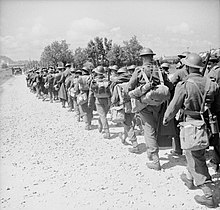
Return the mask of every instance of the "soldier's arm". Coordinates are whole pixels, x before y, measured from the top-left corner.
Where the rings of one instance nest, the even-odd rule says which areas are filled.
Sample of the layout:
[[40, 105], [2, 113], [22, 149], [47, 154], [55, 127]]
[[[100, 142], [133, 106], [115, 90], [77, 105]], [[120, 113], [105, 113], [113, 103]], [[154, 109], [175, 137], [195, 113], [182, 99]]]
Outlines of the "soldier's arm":
[[115, 104], [119, 101], [119, 97], [117, 89], [117, 86], [115, 86], [112, 91], [111, 104]]
[[171, 76], [171, 80], [170, 78], [172, 84], [175, 86], [180, 80], [179, 74], [179, 70], [177, 70], [174, 74], [172, 78]]
[[182, 106], [184, 102], [185, 96], [186, 96], [185, 83], [183, 82], [181, 82], [177, 84], [175, 91], [174, 96], [167, 108], [167, 109], [164, 115], [163, 123], [165, 124], [171, 120], [171, 119], [175, 117], [175, 116]]
[[134, 73], [133, 73], [131, 78], [130, 79], [128, 83], [128, 89], [129, 91], [135, 89], [135, 88], [138, 84], [138, 69], [135, 69]]
[[71, 78], [68, 78], [66, 84], [66, 88], [69, 89], [70, 87], [71, 82]]
[[61, 74], [61, 76], [59, 80], [57, 82], [58, 84], [61, 83], [64, 77], [64, 74]]

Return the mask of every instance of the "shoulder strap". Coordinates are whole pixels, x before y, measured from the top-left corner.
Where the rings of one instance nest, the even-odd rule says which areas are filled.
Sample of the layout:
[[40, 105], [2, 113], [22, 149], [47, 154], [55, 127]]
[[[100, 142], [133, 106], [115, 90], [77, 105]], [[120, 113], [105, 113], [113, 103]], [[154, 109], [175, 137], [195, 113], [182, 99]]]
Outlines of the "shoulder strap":
[[141, 68], [141, 72], [146, 83], [149, 83], [150, 82], [148, 78], [143, 69], [144, 68]]

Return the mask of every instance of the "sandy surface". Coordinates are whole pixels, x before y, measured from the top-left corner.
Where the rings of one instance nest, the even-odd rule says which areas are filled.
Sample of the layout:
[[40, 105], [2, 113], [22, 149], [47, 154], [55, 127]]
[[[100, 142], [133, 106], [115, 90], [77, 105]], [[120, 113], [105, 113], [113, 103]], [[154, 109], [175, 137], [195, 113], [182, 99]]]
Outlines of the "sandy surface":
[[[1, 157], [0, 186], [1, 204], [0, 209], [16, 210], [20, 209], [37, 210], [102, 209], [144, 209], [148, 210], [155, 209], [167, 210], [174, 209], [180, 210], [207, 209], [195, 203], [193, 196], [197, 194], [202, 195], [201, 190], [189, 191], [179, 178], [181, 173], [185, 171], [185, 157], [175, 158], [169, 155], [170, 148], [162, 148], [159, 153], [163, 170], [159, 172], [146, 168], [146, 152], [138, 155], [127, 152], [128, 146], [123, 146], [117, 136], [118, 131], [122, 131], [122, 127], [115, 127], [111, 125], [111, 133], [113, 137], [109, 140], [104, 139], [97, 129], [97, 114], [93, 121], [93, 130], [85, 132], [83, 122], [77, 123], [74, 113], [69, 113], [66, 109], [62, 109], [60, 103], [52, 103], [39, 101], [34, 94], [30, 93], [25, 83], [24, 75], [11, 78], [2, 85], [0, 113], [1, 119], [0, 126], [1, 134], [0, 151]], [[220, 176], [210, 167], [210, 172], [217, 185], [212, 188], [220, 203]], [[144, 142], [143, 136], [138, 136], [139, 144]]]

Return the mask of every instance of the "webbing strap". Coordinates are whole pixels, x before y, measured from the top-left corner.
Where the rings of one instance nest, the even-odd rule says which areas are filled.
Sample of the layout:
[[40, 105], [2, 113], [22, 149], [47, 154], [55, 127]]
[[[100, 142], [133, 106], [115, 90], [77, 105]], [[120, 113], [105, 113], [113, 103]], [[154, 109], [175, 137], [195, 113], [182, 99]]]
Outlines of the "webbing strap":
[[207, 78], [206, 80], [205, 87], [205, 91], [204, 96], [198, 86], [195, 82], [195, 81], [189, 78], [187, 81], [186, 79], [186, 81], [191, 83], [195, 85], [197, 88], [202, 99], [202, 101], [200, 98], [200, 106], [201, 104], [200, 112], [198, 111], [184, 110], [184, 114], [187, 114], [193, 116], [197, 116], [198, 114], [202, 115], [200, 114], [204, 112], [204, 107], [206, 98], [211, 82], [211, 80]]

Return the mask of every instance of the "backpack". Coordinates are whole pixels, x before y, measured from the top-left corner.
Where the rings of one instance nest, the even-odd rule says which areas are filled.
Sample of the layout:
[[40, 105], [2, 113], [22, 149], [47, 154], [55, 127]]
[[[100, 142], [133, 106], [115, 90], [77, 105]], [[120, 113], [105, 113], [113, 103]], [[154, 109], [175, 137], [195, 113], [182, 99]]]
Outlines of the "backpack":
[[[162, 74], [160, 69], [158, 68], [159, 77], [160, 81], [160, 84], [148, 91], [144, 94], [141, 96], [140, 101], [143, 103], [154, 106], [158, 106], [162, 104], [164, 102], [170, 99], [170, 92], [168, 87], [164, 85], [164, 82]], [[149, 83], [149, 80], [146, 75], [144, 71], [142, 69], [141, 71], [146, 82], [147, 83]]]
[[80, 78], [78, 79], [79, 85], [79, 90], [82, 91], [88, 91], [89, 89], [88, 78], [89, 77], [85, 75], [85, 76], [78, 77]]
[[127, 92], [126, 93], [126, 88], [128, 84], [128, 82], [123, 83], [119, 84], [118, 84], [114, 87], [117, 88], [118, 93], [120, 101], [119, 100], [119, 104], [123, 104], [125, 111], [125, 113], [131, 113], [132, 109], [131, 104], [131, 99]]
[[91, 82], [91, 89], [94, 93], [94, 96], [97, 98], [109, 98], [111, 96], [110, 89], [110, 82], [106, 79], [96, 79]]

